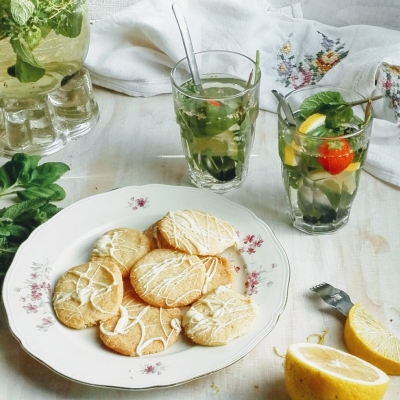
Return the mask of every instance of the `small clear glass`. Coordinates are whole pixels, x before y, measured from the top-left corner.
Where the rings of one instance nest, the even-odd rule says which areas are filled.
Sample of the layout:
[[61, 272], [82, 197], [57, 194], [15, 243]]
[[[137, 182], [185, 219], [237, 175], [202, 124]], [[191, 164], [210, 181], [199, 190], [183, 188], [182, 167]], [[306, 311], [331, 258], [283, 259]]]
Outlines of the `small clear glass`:
[[188, 165], [191, 182], [197, 187], [209, 189], [221, 194], [239, 187], [246, 178], [255, 131], [255, 125], [259, 110], [260, 71], [256, 71], [256, 64], [253, 60], [242, 54], [226, 51], [207, 51], [195, 54], [204, 93], [199, 93], [194, 86], [186, 57], [179, 61], [172, 70], [171, 77], [173, 98], [176, 116], [176, 120], [180, 127], [181, 138], [184, 154]]
[[[312, 235], [332, 233], [346, 225], [349, 219], [351, 207], [356, 196], [360, 181], [361, 171], [366, 159], [373, 120], [372, 113], [369, 120], [363, 128], [342, 136], [326, 137], [311, 136], [299, 132], [297, 128], [287, 122], [282, 108], [278, 105], [278, 119], [279, 153], [282, 163], [282, 175], [291, 222], [295, 228]], [[285, 96], [293, 111], [296, 119], [301, 104], [307, 98], [316, 93], [330, 91], [339, 92], [347, 103], [360, 100], [364, 97], [353, 91], [337, 87], [317, 85], [296, 90]], [[342, 172], [334, 173], [322, 165], [327, 163], [321, 157], [321, 146], [331, 145], [335, 146], [342, 139], [349, 144], [352, 161]], [[352, 107], [354, 114], [364, 121], [366, 103]], [[348, 157], [345, 153], [342, 157]]]

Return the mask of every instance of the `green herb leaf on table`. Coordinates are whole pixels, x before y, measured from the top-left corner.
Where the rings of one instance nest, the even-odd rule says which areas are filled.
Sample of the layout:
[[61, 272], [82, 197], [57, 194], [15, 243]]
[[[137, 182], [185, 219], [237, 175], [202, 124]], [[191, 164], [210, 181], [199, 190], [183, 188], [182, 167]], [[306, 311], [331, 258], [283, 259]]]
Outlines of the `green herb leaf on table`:
[[65, 191], [58, 185], [53, 183], [70, 169], [65, 163], [49, 162], [38, 166], [40, 156], [30, 156], [19, 153], [13, 156], [11, 160], [5, 163], [0, 169], [0, 197], [12, 194], [17, 194], [19, 198], [23, 200], [41, 197], [51, 198], [53, 200], [63, 200], [65, 197]]
[[20, 153], [13, 156], [11, 160], [5, 163], [0, 169], [0, 196], [14, 195], [19, 202], [7, 207], [0, 209], [0, 279], [4, 276], [13, 259], [18, 248], [34, 229], [54, 216], [61, 209], [50, 202], [62, 200], [66, 197], [65, 190], [55, 182], [70, 169], [65, 163], [49, 162], [38, 165], [41, 156], [30, 156]]

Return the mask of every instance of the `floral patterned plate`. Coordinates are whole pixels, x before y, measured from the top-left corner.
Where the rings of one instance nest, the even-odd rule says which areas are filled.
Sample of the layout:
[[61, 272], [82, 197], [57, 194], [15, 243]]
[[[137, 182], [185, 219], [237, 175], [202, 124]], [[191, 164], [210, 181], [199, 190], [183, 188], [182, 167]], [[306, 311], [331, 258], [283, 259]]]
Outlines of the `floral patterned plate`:
[[[64, 209], [49, 221], [36, 229], [18, 251], [4, 281], [3, 297], [11, 329], [13, 333], [27, 352], [56, 372], [70, 379], [90, 385], [129, 389], [145, 389], [171, 386], [184, 383], [228, 366], [245, 356], [252, 349], [274, 328], [286, 304], [290, 271], [286, 255], [269, 227], [249, 210], [213, 193], [195, 188], [160, 185], [126, 187], [83, 199]], [[231, 223], [237, 231], [240, 239], [240, 248], [230, 248], [223, 253], [237, 269], [236, 290], [251, 297], [259, 304], [261, 317], [252, 332], [223, 347], [205, 347], [194, 344], [183, 336], [174, 346], [158, 354], [140, 357], [129, 357], [117, 354], [105, 348], [98, 337], [98, 327], [93, 327], [82, 330], [69, 329], [57, 321], [51, 305], [52, 289], [63, 272], [75, 265], [86, 262], [95, 240], [107, 230], [125, 226], [143, 230], [171, 210], [195, 209], [208, 212]]]

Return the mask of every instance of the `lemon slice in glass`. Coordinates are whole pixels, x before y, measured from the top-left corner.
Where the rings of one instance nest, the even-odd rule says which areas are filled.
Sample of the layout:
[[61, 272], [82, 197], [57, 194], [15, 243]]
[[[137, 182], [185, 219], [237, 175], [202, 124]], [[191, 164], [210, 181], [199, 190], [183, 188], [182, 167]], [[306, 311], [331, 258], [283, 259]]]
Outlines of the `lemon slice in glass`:
[[384, 372], [366, 361], [347, 353], [324, 345], [309, 343], [297, 343], [289, 346], [285, 359], [285, 385], [291, 400], [323, 400], [345, 399], [352, 400], [379, 400], [383, 398], [389, 383], [389, 378]]
[[235, 139], [235, 135], [229, 130], [227, 130], [217, 135], [209, 138], [194, 138], [193, 143], [193, 149], [194, 153], [199, 153], [204, 155], [217, 156], [221, 156], [236, 157], [238, 153], [238, 145]]
[[302, 149], [301, 146], [297, 145], [293, 139], [290, 144], [285, 143], [284, 150], [284, 159], [283, 161], [285, 165], [292, 166], [296, 166], [299, 164], [298, 157], [300, 157], [296, 155], [296, 151], [301, 153]]
[[354, 172], [358, 170], [360, 168], [361, 164], [360, 162], [354, 162], [350, 164], [344, 171], [349, 172]]
[[326, 116], [322, 114], [318, 113], [316, 113], [311, 115], [302, 123], [298, 129], [300, 133], [306, 134], [325, 124]]
[[351, 309], [347, 318], [344, 331], [344, 337], [346, 345], [351, 353], [367, 361], [381, 369], [388, 374], [393, 375], [400, 375], [400, 339], [392, 333], [366, 309], [360, 304], [356, 304]]

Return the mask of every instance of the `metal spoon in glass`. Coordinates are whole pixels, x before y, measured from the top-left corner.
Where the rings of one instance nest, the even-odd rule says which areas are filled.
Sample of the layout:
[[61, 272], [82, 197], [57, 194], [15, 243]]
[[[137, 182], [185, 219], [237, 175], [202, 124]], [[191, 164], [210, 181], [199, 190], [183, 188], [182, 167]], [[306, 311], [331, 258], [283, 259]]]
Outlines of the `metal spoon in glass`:
[[200, 94], [204, 93], [198, 69], [191, 39], [189, 30], [181, 8], [178, 3], [173, 3], [172, 8], [180, 31], [184, 46], [185, 51], [187, 58], [189, 67], [193, 82], [196, 88]]
[[272, 90], [272, 92], [275, 96], [279, 102], [280, 105], [286, 117], [288, 123], [293, 126], [297, 127], [297, 124], [290, 106], [283, 94], [276, 90]]

